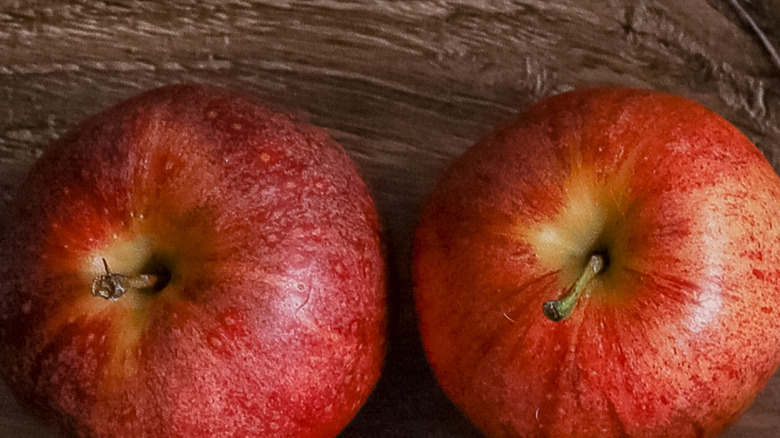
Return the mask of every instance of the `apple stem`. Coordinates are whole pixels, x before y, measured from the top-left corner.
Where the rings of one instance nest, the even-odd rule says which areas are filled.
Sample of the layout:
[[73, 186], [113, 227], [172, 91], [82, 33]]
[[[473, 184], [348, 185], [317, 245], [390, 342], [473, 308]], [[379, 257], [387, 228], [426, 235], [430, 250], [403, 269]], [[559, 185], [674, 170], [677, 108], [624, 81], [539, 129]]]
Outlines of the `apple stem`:
[[580, 298], [584, 291], [586, 286], [604, 267], [604, 257], [598, 254], [593, 254], [590, 258], [584, 270], [575, 283], [570, 286], [562, 298], [556, 300], [548, 301], [543, 304], [543, 313], [549, 319], [555, 322], [560, 322], [570, 317]]
[[151, 288], [157, 283], [157, 276], [148, 274], [128, 275], [113, 273], [109, 269], [106, 259], [102, 258], [106, 273], [102, 275], [95, 277], [92, 284], [92, 295], [98, 297], [113, 301], [115, 301], [122, 297], [127, 291]]

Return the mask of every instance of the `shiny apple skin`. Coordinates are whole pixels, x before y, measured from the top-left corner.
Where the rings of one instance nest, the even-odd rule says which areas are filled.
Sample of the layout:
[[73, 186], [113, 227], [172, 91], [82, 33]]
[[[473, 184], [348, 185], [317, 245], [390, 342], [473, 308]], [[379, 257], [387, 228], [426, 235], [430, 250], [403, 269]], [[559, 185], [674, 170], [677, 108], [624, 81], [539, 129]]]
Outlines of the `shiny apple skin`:
[[[416, 307], [427, 357], [444, 391], [476, 425], [490, 437], [700, 437], [716, 435], [738, 419], [772, 375], [780, 359], [780, 180], [761, 152], [724, 119], [690, 100], [668, 94], [619, 88], [581, 89], [543, 100], [466, 151], [444, 174], [421, 213], [413, 252]], [[543, 302], [559, 298], [576, 279], [592, 253], [607, 254], [608, 266], [591, 281], [569, 320], [549, 321], [542, 313]]]
[[[46, 419], [53, 419], [70, 435], [89, 437], [334, 437], [360, 409], [379, 377], [385, 350], [385, 271], [377, 212], [365, 185], [344, 150], [322, 131], [240, 93], [203, 85], [175, 85], [143, 93], [86, 120], [50, 146], [24, 181], [0, 248], [0, 348], [3, 377], [20, 400]], [[101, 258], [105, 258], [112, 272], [138, 274], [151, 266], [169, 271], [170, 280], [160, 292], [136, 291], [113, 301], [91, 295], [92, 278], [105, 273]]]

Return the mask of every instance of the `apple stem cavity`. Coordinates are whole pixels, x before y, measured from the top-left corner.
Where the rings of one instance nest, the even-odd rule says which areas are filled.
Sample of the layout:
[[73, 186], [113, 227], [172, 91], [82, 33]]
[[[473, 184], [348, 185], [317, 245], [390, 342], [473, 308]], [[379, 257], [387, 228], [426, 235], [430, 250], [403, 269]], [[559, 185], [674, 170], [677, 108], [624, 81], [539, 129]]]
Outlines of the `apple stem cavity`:
[[113, 301], [117, 301], [119, 299], [129, 291], [135, 290], [148, 289], [154, 287], [158, 280], [157, 276], [149, 274], [126, 275], [111, 272], [105, 258], [102, 258], [106, 273], [102, 275], [95, 277], [92, 284], [92, 295], [98, 297]]
[[570, 317], [587, 285], [598, 273], [602, 271], [605, 265], [604, 257], [599, 254], [592, 254], [585, 268], [579, 277], [568, 289], [562, 298], [555, 300], [548, 301], [543, 304], [543, 313], [549, 319], [555, 322], [560, 322]]

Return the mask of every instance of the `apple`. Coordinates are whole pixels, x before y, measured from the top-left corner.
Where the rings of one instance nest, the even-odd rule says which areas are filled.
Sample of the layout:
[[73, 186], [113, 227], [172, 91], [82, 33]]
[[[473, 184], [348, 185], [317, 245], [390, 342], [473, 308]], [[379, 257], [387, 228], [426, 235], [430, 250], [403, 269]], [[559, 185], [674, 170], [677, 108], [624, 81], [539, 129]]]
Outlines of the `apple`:
[[743, 413], [780, 363], [780, 179], [760, 151], [734, 127], [718, 115], [685, 98], [652, 91], [607, 87], [571, 91], [541, 101], [467, 150], [443, 175], [422, 211], [414, 243], [413, 264], [416, 309], [426, 354], [438, 381], [451, 400], [489, 437], [704, 437], [719, 434]]
[[0, 244], [0, 362], [2, 375], [19, 400], [44, 418], [54, 420], [69, 435], [88, 437], [334, 437], [353, 417], [372, 391], [384, 360], [386, 320], [385, 271], [377, 213], [365, 185], [344, 150], [322, 131], [238, 92], [204, 85], [175, 85], [147, 91], [87, 119], [50, 146], [23, 183]]

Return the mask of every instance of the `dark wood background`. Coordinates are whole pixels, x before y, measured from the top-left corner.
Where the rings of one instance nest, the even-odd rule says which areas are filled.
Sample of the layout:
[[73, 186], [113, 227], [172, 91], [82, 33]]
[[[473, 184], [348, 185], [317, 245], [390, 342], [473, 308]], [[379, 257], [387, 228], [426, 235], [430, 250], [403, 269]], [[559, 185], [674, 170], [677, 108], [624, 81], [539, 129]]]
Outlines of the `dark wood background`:
[[[780, 170], [780, 70], [758, 37], [727, 0], [666, 0], [372, 1], [185, 1], [171, 2], [132, 0], [92, 1], [0, 1], [0, 213], [5, 211], [26, 171], [49, 143], [80, 119], [144, 89], [175, 82], [207, 82], [246, 90], [325, 127], [345, 146], [372, 189], [383, 220], [390, 259], [393, 318], [387, 367], [375, 393], [341, 437], [480, 437], [439, 391], [425, 362], [414, 323], [408, 263], [414, 222], [422, 201], [445, 166], [498, 123], [539, 98], [579, 86], [613, 84], [659, 89], [688, 96], [720, 113], [744, 131]], [[773, 379], [741, 421], [727, 433], [728, 437], [776, 437], [780, 432], [780, 374]], [[5, 388], [0, 384], [0, 437], [56, 437], [45, 425], [21, 412]], [[780, 41], [778, 0], [741, 0], [741, 4], [775, 45]]]

